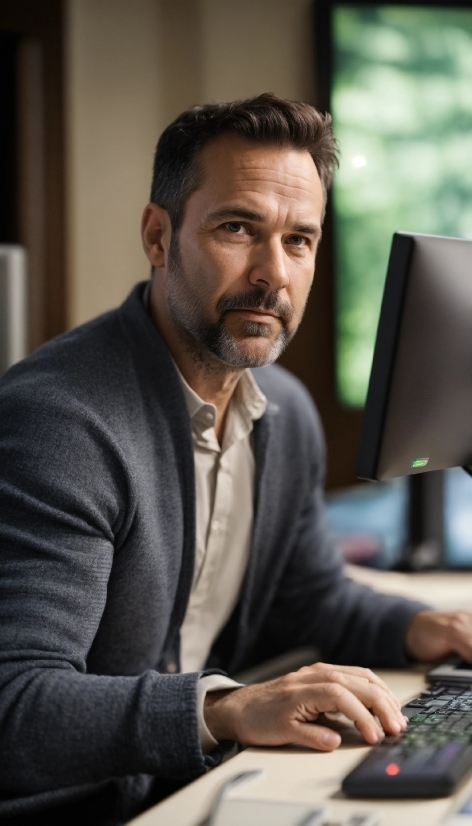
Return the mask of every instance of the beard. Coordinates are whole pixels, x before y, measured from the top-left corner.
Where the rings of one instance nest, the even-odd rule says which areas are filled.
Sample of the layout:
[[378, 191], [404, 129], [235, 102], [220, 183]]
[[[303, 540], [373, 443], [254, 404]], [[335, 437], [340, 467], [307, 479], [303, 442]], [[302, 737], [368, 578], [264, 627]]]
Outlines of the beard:
[[[169, 252], [168, 304], [175, 321], [182, 331], [201, 347], [225, 365], [235, 368], [248, 368], [265, 366], [277, 360], [294, 335], [301, 319], [291, 328], [294, 312], [292, 306], [280, 298], [278, 291], [256, 287], [242, 292], [224, 295], [218, 301], [216, 306], [217, 316], [216, 322], [208, 318], [207, 308], [211, 297], [203, 291], [198, 292], [192, 286], [204, 281], [197, 271], [190, 273], [184, 267], [180, 253], [177, 237], [173, 232]], [[227, 325], [227, 313], [239, 309], [267, 311], [276, 315], [281, 328], [274, 339], [271, 324], [255, 321], [244, 321], [242, 327], [242, 341], [232, 334]], [[266, 339], [266, 347], [260, 349], [258, 354], [251, 351], [243, 341], [248, 338]]]

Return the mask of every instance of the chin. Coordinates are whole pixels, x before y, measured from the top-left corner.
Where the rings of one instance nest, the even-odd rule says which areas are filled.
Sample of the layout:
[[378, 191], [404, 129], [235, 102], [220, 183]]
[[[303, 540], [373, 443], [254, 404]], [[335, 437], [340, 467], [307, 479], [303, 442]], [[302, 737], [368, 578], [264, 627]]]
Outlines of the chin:
[[223, 359], [226, 363], [234, 367], [244, 368], [259, 367], [267, 366], [277, 360], [284, 348], [284, 344], [277, 339], [274, 341], [261, 341], [257, 344], [253, 339], [246, 342], [235, 342], [230, 352], [224, 354]]

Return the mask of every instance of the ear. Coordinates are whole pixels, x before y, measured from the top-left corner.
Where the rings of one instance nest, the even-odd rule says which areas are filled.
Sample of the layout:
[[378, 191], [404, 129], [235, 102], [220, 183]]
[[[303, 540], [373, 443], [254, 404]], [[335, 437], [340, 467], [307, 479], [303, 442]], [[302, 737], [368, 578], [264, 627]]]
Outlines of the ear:
[[143, 214], [141, 228], [141, 234], [143, 246], [146, 255], [153, 267], [158, 268], [165, 267], [171, 236], [171, 225], [169, 215], [165, 209], [154, 203], [149, 203], [146, 207]]

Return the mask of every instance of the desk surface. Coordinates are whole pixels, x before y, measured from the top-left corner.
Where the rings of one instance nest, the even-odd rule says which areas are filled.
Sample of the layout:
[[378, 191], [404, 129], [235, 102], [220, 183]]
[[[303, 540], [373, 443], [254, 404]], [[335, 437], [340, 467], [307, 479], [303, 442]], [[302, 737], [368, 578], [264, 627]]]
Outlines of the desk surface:
[[[337, 751], [328, 754], [315, 752], [303, 748], [291, 747], [264, 749], [248, 749], [207, 774], [133, 821], [133, 826], [196, 826], [207, 816], [217, 791], [228, 776], [246, 769], [262, 768], [265, 772], [261, 778], [236, 792], [234, 796], [306, 801], [327, 806], [332, 821], [340, 821], [357, 811], [380, 811], [382, 826], [432, 826], [439, 823], [457, 800], [472, 793], [472, 778], [454, 797], [429, 800], [362, 801], [349, 800], [342, 795], [340, 787], [343, 778], [368, 750], [355, 729], [347, 726], [343, 733], [343, 744]], [[348, 568], [349, 575], [381, 591], [419, 598], [444, 610], [461, 607], [472, 608], [472, 574], [434, 573], [409, 575]], [[424, 687], [424, 667], [406, 672], [392, 671], [379, 672], [403, 703], [415, 696]]]

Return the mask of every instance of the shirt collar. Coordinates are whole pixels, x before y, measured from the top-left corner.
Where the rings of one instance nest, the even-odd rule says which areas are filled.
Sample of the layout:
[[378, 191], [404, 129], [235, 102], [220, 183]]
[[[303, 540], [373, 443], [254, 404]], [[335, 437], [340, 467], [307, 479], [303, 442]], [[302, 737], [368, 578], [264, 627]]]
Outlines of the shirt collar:
[[[267, 399], [257, 384], [250, 370], [244, 370], [237, 384], [230, 405], [236, 405], [244, 418], [254, 421], [262, 417], [267, 407]], [[217, 414], [216, 406], [211, 403], [205, 401], [190, 387], [174, 362], [175, 367], [180, 380], [187, 408], [192, 424], [205, 422], [206, 428], [214, 427]]]

